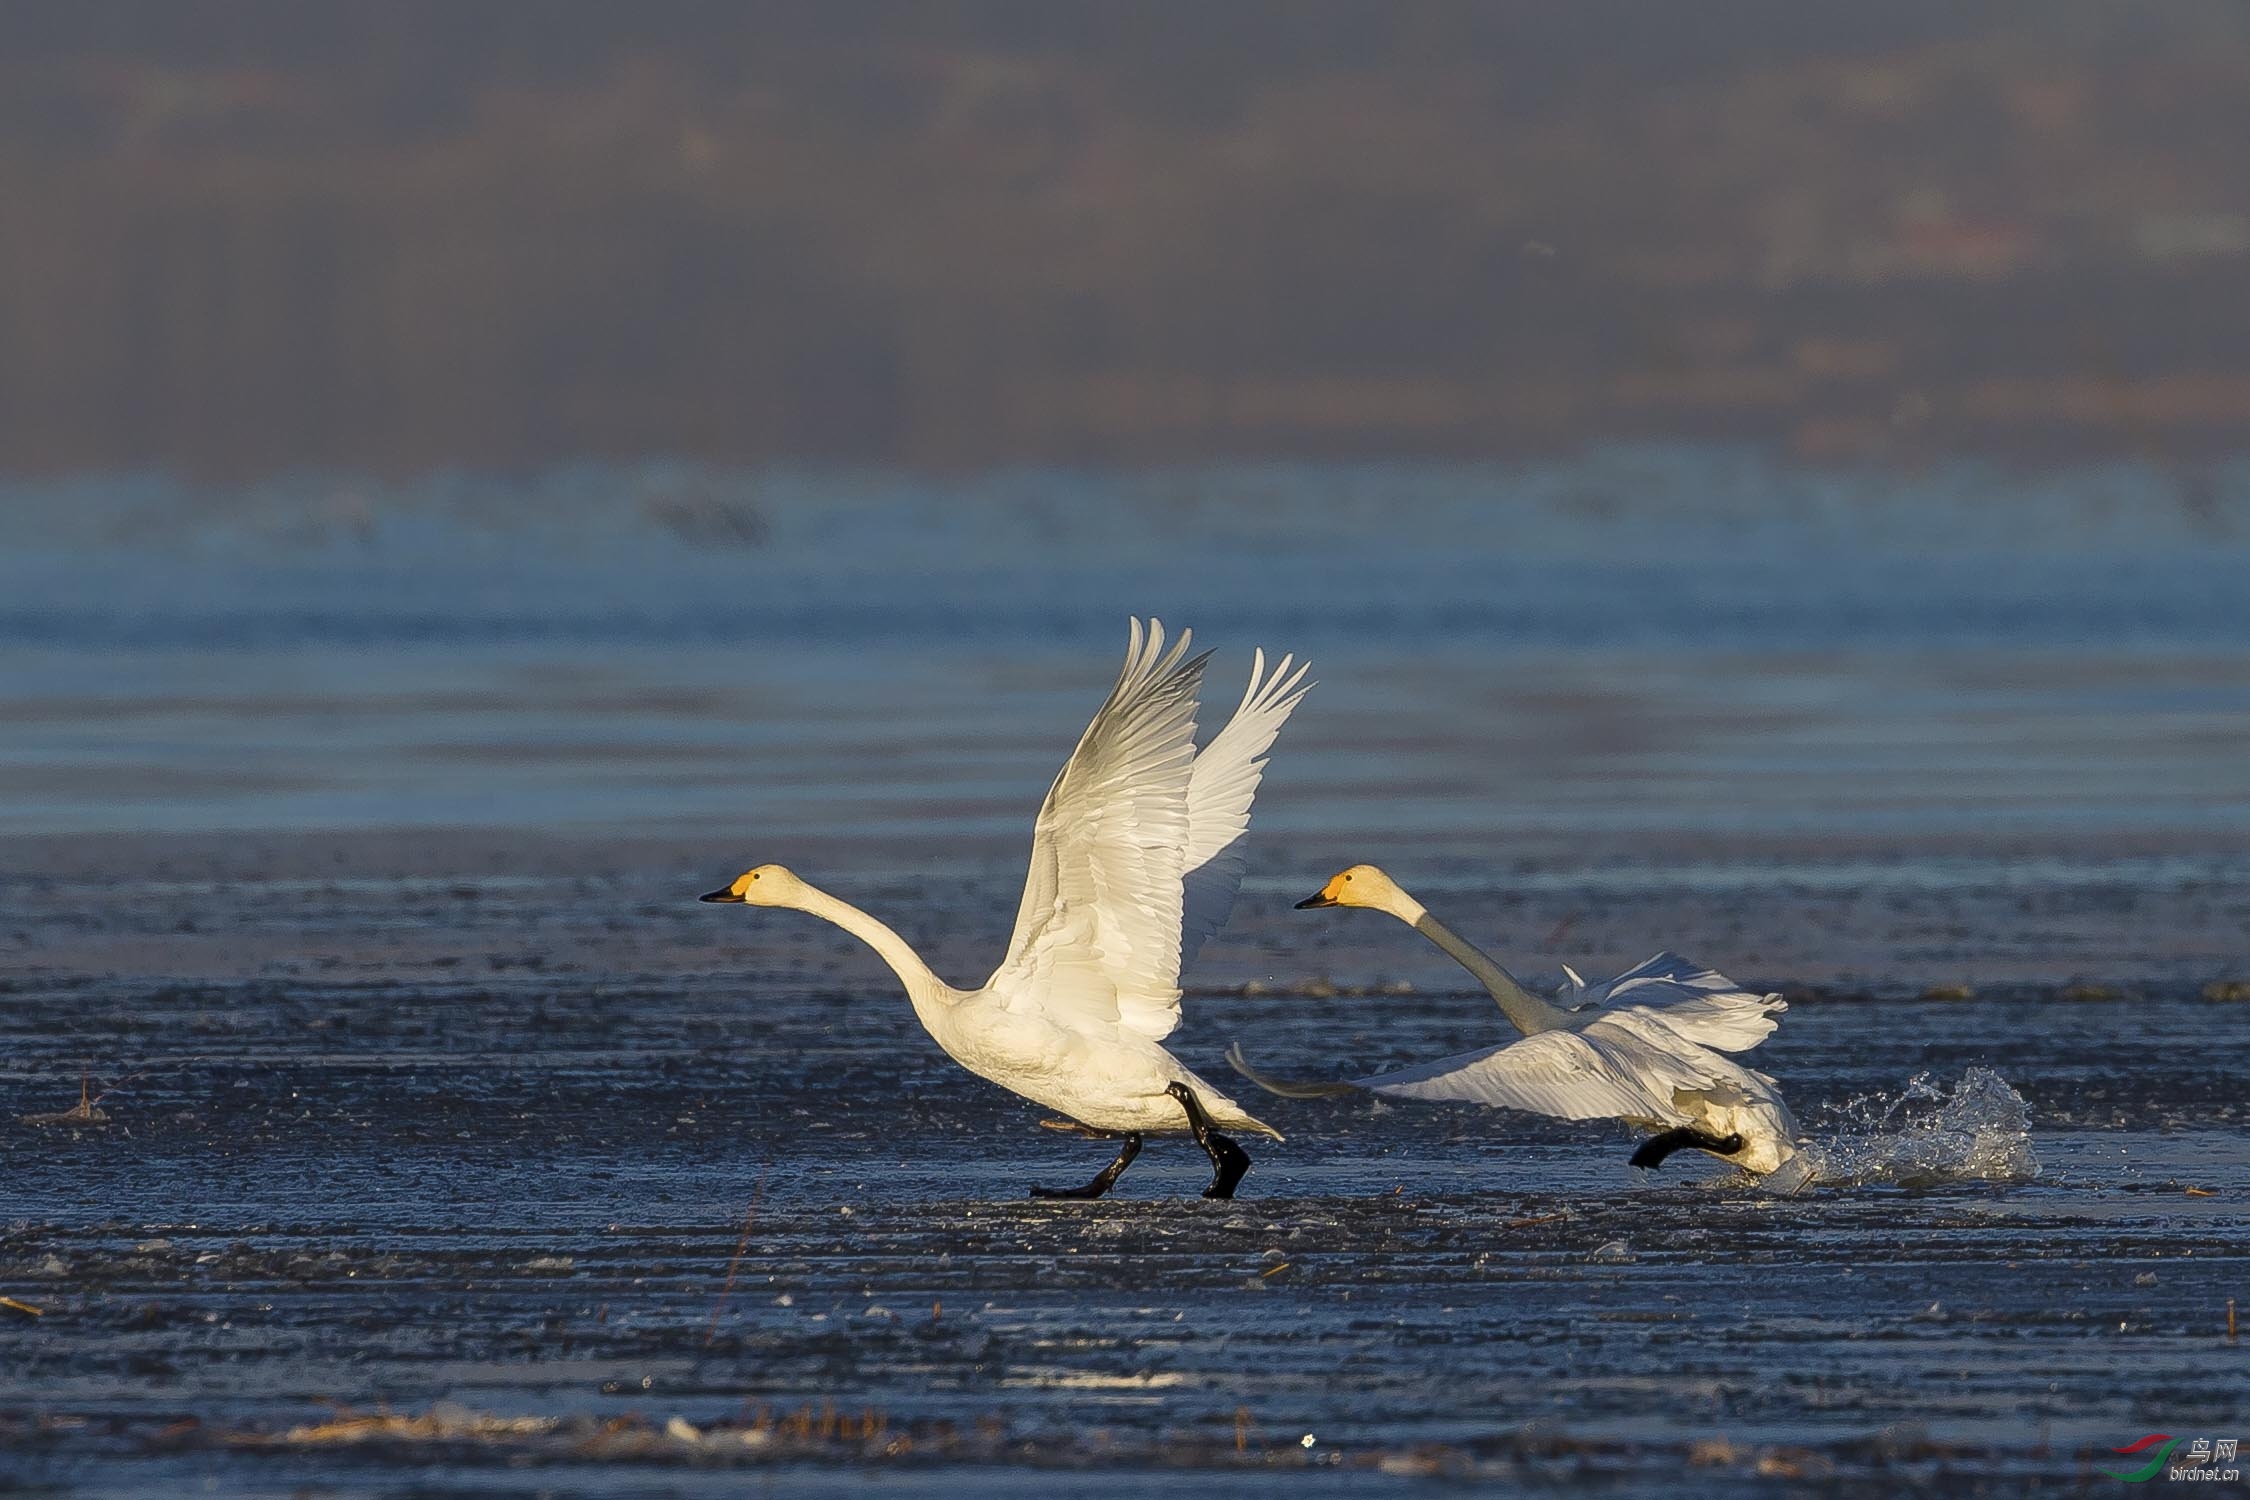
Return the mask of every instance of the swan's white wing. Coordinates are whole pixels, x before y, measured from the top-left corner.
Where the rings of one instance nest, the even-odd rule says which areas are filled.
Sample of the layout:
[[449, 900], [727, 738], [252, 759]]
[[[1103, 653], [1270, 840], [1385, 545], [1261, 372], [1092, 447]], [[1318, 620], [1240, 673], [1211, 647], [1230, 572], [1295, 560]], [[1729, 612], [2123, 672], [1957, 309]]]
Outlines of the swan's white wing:
[[1667, 950], [1615, 978], [1584, 990], [1582, 1001], [1607, 1011], [1628, 1005], [1660, 1013], [1672, 1029], [1691, 1042], [1726, 1052], [1740, 1052], [1756, 1046], [1778, 1027], [1774, 1016], [1788, 1009], [1780, 994], [1760, 994], [1743, 989], [1722, 973], [1696, 965]]
[[1245, 866], [1244, 846], [1251, 806], [1265, 767], [1265, 757], [1279, 730], [1310, 687], [1304, 680], [1310, 664], [1297, 665], [1286, 655], [1267, 675], [1263, 650], [1258, 650], [1243, 699], [1225, 726], [1195, 755], [1188, 786], [1188, 843], [1184, 862], [1181, 964], [1189, 962], [1207, 939], [1224, 925], [1234, 904]]
[[1182, 899], [1180, 874], [1188, 838], [1187, 789], [1193, 761], [1197, 694], [1205, 658], [1183, 659], [1191, 637], [1186, 631], [1167, 653], [1162, 625], [1152, 619], [1145, 636], [1135, 620], [1121, 676], [1048, 793], [1036, 824], [1030, 867], [1008, 955], [988, 982], [1008, 1010], [1042, 1010], [1082, 1023], [1119, 1023], [1150, 1036], [1163, 1036], [1177, 1024]]
[[[1058, 798], [1063, 794], [1064, 784], [1093, 752], [1089, 750], [1108, 719], [1114, 719], [1124, 699], [1137, 688], [1145, 691], [1167, 664], [1157, 660], [1164, 638], [1162, 622], [1153, 620], [1145, 639], [1140, 620], [1130, 619], [1128, 652], [1116, 683], [1052, 784], [1043, 802], [1035, 828], [1031, 860], [1008, 950], [1011, 956], [1020, 951], [1031, 934], [1048, 921], [1058, 896], [1058, 851], [1048, 836], [1049, 823], [1059, 815]], [[1186, 631], [1172, 649], [1174, 658], [1183, 655], [1193, 633]]]
[[1629, 1005], [1610, 1010], [1589, 1031], [1634, 1039], [1645, 1068], [1653, 1075], [1659, 1071], [1669, 1080], [1676, 1106], [1691, 1113], [1697, 1101], [1750, 1111], [1764, 1120], [1766, 1129], [1793, 1141], [1798, 1133], [1796, 1123], [1773, 1078], [1746, 1067], [1684, 1035], [1676, 1024], [1677, 1006], [1658, 1008]]
[[1557, 1030], [1384, 1073], [1334, 1082], [1283, 1079], [1252, 1068], [1236, 1043], [1225, 1055], [1236, 1071], [1266, 1090], [1285, 1097], [1316, 1098], [1360, 1089], [1402, 1099], [1463, 1101], [1569, 1119], [1619, 1118], [1660, 1121], [1674, 1120], [1669, 1070], [1659, 1068], [1653, 1077], [1645, 1047], [1637, 1038], [1596, 1028], [1584, 1032]]
[[1668, 1069], [1649, 1069], [1644, 1047], [1633, 1039], [1605, 1033], [1598, 1022], [1583, 1031], [1558, 1030], [1539, 1033], [1508, 1044], [1457, 1055], [1353, 1081], [1358, 1087], [1389, 1097], [1423, 1100], [1457, 1100], [1569, 1119], [1617, 1118], [1668, 1122], [1676, 1118]]
[[1397, 1098], [1462, 1101], [1574, 1120], [1608, 1118], [1663, 1125], [1690, 1124], [1689, 1110], [1700, 1100], [1767, 1107], [1781, 1133], [1794, 1136], [1794, 1124], [1771, 1079], [1745, 1069], [1720, 1054], [1685, 1040], [1670, 1029], [1661, 1013], [1629, 1008], [1600, 1017], [1582, 1029], [1543, 1032], [1517, 1041], [1362, 1078], [1333, 1082], [1284, 1080], [1252, 1069], [1236, 1044], [1226, 1054], [1234, 1069], [1270, 1092], [1294, 1098], [1316, 1098], [1359, 1089]]

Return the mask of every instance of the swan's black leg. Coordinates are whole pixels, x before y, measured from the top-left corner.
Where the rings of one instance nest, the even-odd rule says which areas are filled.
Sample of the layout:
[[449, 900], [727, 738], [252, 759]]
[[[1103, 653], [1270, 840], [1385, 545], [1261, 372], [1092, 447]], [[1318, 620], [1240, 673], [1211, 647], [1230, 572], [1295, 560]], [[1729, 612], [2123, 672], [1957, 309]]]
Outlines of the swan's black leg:
[[1661, 1133], [1645, 1141], [1630, 1158], [1630, 1164], [1636, 1167], [1652, 1169], [1658, 1167], [1668, 1156], [1681, 1149], [1694, 1148], [1724, 1156], [1735, 1154], [1743, 1149], [1744, 1143], [1740, 1133], [1719, 1137], [1691, 1128], [1680, 1128]]
[[1135, 1158], [1141, 1148], [1142, 1138], [1139, 1133], [1129, 1133], [1123, 1137], [1123, 1143], [1118, 1156], [1086, 1185], [1078, 1188], [1057, 1189], [1034, 1186], [1029, 1190], [1033, 1198], [1087, 1200], [1098, 1199], [1110, 1189]]
[[1224, 1200], [1232, 1198], [1237, 1186], [1250, 1167], [1250, 1158], [1232, 1139], [1213, 1128], [1199, 1101], [1186, 1085], [1175, 1082], [1167, 1085], [1166, 1092], [1181, 1104], [1195, 1138], [1214, 1164], [1214, 1177], [1203, 1193], [1204, 1198]]

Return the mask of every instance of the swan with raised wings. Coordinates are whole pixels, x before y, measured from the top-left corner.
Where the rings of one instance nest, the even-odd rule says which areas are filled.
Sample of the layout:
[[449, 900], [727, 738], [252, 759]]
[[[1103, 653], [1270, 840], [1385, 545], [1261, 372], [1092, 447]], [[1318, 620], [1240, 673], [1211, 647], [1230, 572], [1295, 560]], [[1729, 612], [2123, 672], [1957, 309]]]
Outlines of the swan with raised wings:
[[1228, 1050], [1230, 1064], [1264, 1089], [1288, 1097], [1317, 1097], [1360, 1090], [1397, 1098], [1461, 1100], [1573, 1120], [1613, 1118], [1656, 1132], [1634, 1152], [1632, 1165], [1653, 1168], [1680, 1148], [1704, 1150], [1754, 1174], [1778, 1174], [1774, 1184], [1792, 1191], [1811, 1170], [1799, 1150], [1797, 1125], [1771, 1078], [1722, 1055], [1750, 1050], [1770, 1034], [1786, 1004], [1778, 994], [1759, 995], [1666, 951], [1605, 983], [1589, 985], [1566, 967], [1569, 982], [1554, 1002], [1535, 996], [1498, 963], [1443, 924], [1381, 869], [1364, 863], [1342, 871], [1299, 908], [1355, 906], [1386, 912], [1422, 933], [1479, 980], [1523, 1039], [1373, 1076], [1338, 1082], [1290, 1082], [1261, 1075], [1246, 1062], [1238, 1044]]
[[1046, 797], [1035, 826], [1030, 868], [1006, 957], [982, 987], [963, 990], [945, 983], [890, 927], [778, 865], [760, 865], [701, 900], [793, 908], [828, 920], [864, 941], [894, 969], [922, 1025], [948, 1055], [969, 1071], [1067, 1117], [1062, 1128], [1123, 1140], [1117, 1157], [1083, 1188], [1030, 1190], [1038, 1197], [1098, 1198], [1116, 1183], [1149, 1133], [1191, 1134], [1215, 1167], [1204, 1197], [1231, 1198], [1250, 1158], [1223, 1130], [1281, 1136], [1179, 1061], [1160, 1043], [1180, 1023], [1179, 969], [1229, 915], [1244, 870], [1243, 840], [1268, 749], [1307, 689], [1306, 668], [1286, 656], [1268, 672], [1262, 650], [1231, 720], [1199, 751], [1195, 743], [1199, 691], [1208, 654], [1188, 657], [1189, 631], [1167, 649], [1164, 627], [1152, 618], [1145, 632], [1134, 620], [1123, 670]]

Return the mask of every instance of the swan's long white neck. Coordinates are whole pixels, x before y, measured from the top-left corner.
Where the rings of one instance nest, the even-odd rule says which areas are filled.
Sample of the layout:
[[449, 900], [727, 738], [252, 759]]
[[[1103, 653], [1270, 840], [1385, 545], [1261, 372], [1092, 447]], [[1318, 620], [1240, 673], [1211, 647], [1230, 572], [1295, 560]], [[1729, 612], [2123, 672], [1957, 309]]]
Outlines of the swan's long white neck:
[[959, 993], [937, 976], [902, 937], [875, 917], [834, 896], [800, 881], [801, 895], [791, 904], [797, 909], [829, 921], [867, 944], [888, 964], [900, 980], [918, 1013], [929, 1007], [948, 1007], [960, 998]]
[[1386, 902], [1382, 908], [1424, 935], [1479, 980], [1498, 1005], [1506, 1018], [1526, 1036], [1570, 1026], [1568, 1014], [1524, 988], [1505, 968], [1430, 914], [1419, 902], [1399, 889], [1395, 899]]

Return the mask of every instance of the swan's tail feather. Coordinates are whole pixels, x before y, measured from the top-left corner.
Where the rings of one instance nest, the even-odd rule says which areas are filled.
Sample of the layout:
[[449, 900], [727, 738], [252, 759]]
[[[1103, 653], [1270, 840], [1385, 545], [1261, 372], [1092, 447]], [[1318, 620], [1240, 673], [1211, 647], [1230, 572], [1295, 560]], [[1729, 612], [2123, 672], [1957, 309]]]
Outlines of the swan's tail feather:
[[1285, 1098], [1308, 1099], [1331, 1097], [1358, 1091], [1358, 1085], [1348, 1081], [1292, 1080], [1280, 1079], [1257, 1071], [1245, 1059], [1239, 1043], [1231, 1043], [1224, 1056], [1235, 1071], [1265, 1091]]
[[1245, 1113], [1239, 1119], [1226, 1122], [1227, 1128], [1241, 1134], [1255, 1133], [1277, 1142], [1285, 1141], [1286, 1137], [1277, 1129]]

